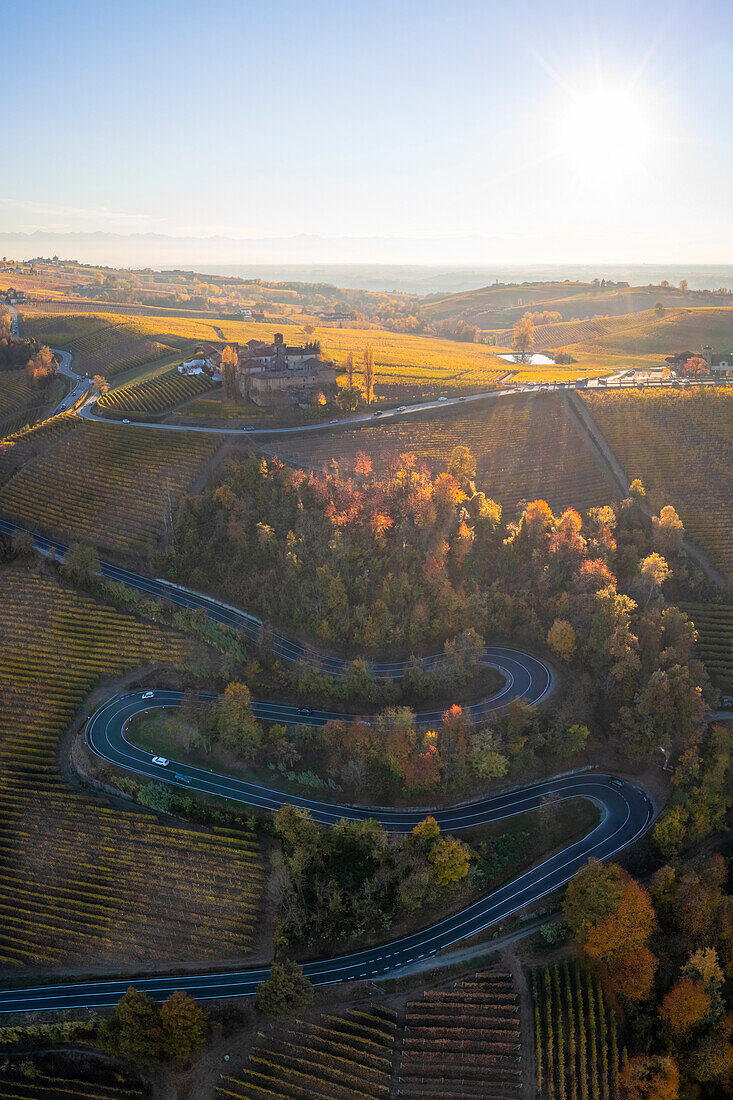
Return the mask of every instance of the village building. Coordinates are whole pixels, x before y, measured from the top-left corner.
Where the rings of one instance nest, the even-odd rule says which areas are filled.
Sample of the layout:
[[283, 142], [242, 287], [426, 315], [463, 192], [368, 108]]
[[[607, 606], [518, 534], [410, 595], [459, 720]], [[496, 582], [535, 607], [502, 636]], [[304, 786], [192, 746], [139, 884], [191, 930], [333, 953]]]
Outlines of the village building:
[[336, 392], [336, 371], [332, 364], [322, 360], [317, 343], [298, 346], [286, 345], [281, 333], [275, 333], [273, 343], [252, 339], [245, 344], [205, 344], [199, 349], [197, 358], [179, 368], [182, 373], [206, 373], [215, 380], [220, 380], [222, 371], [222, 357], [225, 347], [231, 347], [237, 355], [236, 380], [240, 393], [257, 404], [301, 403], [312, 401], [315, 395], [322, 392], [328, 397]]

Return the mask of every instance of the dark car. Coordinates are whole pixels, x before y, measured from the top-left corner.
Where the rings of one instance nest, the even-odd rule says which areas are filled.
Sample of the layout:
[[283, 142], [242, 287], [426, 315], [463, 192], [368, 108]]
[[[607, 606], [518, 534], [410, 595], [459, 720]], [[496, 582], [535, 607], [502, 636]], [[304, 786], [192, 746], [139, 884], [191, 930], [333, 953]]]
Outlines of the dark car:
[[310, 716], [311, 714], [311, 709], [307, 707], [303, 707], [299, 708], [299, 714], [303, 716]]
[[624, 785], [623, 780], [617, 777], [613, 776], [608, 779], [609, 785], [616, 787], [618, 789], [622, 789]]

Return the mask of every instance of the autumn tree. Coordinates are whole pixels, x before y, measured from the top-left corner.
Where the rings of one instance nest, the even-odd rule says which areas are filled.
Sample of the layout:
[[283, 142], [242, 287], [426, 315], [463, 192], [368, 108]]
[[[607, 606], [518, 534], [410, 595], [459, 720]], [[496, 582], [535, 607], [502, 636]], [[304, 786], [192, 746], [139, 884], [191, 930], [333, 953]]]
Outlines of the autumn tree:
[[464, 446], [457, 446], [453, 448], [448, 465], [448, 472], [455, 477], [461, 486], [465, 488], [466, 483], [472, 481], [476, 474], [476, 461], [468, 448]]
[[257, 758], [262, 742], [262, 730], [251, 712], [251, 695], [248, 687], [242, 683], [233, 682], [228, 684], [219, 702], [216, 724], [218, 734], [225, 746], [233, 750], [244, 762], [251, 763]]
[[574, 655], [576, 643], [576, 635], [573, 626], [566, 620], [556, 618], [547, 635], [547, 642], [551, 649], [560, 656], [563, 661], [569, 662]]
[[686, 361], [683, 368], [685, 374], [692, 376], [699, 376], [709, 374], [709, 369], [706, 360], [697, 356], [693, 356]]
[[470, 863], [470, 849], [465, 843], [453, 837], [445, 837], [436, 841], [429, 851], [428, 860], [432, 866], [436, 881], [439, 886], [446, 886], [463, 878], [468, 874]]
[[265, 1015], [286, 1020], [295, 1019], [309, 1009], [313, 1002], [314, 993], [312, 984], [298, 964], [290, 960], [279, 963], [273, 963], [269, 978], [258, 985], [255, 998], [255, 1004], [258, 1010]]
[[515, 323], [513, 333], [513, 346], [517, 349], [519, 356], [521, 362], [526, 362], [534, 340], [534, 325], [530, 314], [526, 314]]
[[358, 410], [362, 400], [362, 389], [357, 385], [349, 384], [348, 386], [339, 388], [334, 399], [335, 403], [342, 412], [349, 413], [353, 413]]
[[671, 572], [667, 562], [660, 554], [653, 552], [640, 561], [638, 570], [640, 581], [643, 587], [648, 590], [647, 604], [654, 593], [659, 591]]
[[638, 501], [645, 499], [646, 495], [646, 491], [642, 481], [638, 478], [634, 478], [630, 484], [629, 493], [631, 498]]
[[654, 909], [648, 892], [616, 864], [605, 866], [592, 858], [573, 878], [567, 888], [563, 908], [565, 918], [588, 957], [603, 965], [616, 990], [629, 1001], [642, 1000], [649, 994], [658, 961], [647, 946], [655, 925]]
[[679, 1092], [679, 1072], [673, 1059], [668, 1056], [648, 1055], [640, 1054], [631, 1058], [621, 1071], [619, 1080], [621, 1100], [678, 1100]]
[[162, 1035], [159, 1006], [151, 996], [130, 986], [118, 1004], [112, 1016], [100, 1024], [98, 1035], [99, 1044], [104, 1052], [114, 1057], [128, 1058], [137, 1065], [150, 1067], [160, 1060], [162, 1049]]
[[365, 397], [367, 405], [372, 403], [374, 396], [374, 388], [375, 374], [373, 348], [369, 344], [364, 348], [362, 366], [362, 374]]
[[225, 395], [229, 400], [236, 400], [238, 396], [236, 373], [238, 364], [238, 355], [234, 348], [228, 345], [223, 350], [221, 356], [221, 367], [223, 387]]
[[160, 1008], [161, 1041], [163, 1050], [172, 1057], [186, 1057], [205, 1042], [208, 1026], [208, 1015], [189, 994], [183, 991], [176, 991], [170, 995]]
[[665, 995], [660, 1008], [660, 1014], [665, 1028], [677, 1038], [685, 1038], [699, 1024], [704, 1020], [710, 1011], [711, 999], [702, 981], [683, 976]]
[[654, 547], [665, 557], [675, 556], [681, 548], [684, 534], [684, 527], [674, 507], [667, 505], [661, 509], [659, 517], [652, 517], [653, 537]]

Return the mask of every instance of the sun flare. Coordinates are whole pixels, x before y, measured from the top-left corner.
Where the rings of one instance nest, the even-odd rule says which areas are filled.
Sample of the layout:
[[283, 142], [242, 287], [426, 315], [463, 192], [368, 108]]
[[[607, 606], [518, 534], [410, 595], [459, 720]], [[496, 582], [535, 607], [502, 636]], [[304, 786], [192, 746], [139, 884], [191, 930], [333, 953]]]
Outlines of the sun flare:
[[582, 176], [599, 181], [613, 182], [629, 172], [642, 168], [647, 160], [653, 137], [653, 128], [643, 96], [626, 87], [597, 84], [582, 91], [572, 93], [566, 109], [557, 120], [559, 156]]

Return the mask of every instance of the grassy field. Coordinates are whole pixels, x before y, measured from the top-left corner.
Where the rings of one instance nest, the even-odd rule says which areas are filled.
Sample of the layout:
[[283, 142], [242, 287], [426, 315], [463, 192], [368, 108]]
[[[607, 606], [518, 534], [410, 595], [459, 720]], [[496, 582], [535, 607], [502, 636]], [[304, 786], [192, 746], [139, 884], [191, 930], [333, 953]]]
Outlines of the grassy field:
[[391, 458], [404, 451], [412, 452], [434, 472], [445, 469], [454, 446], [466, 445], [477, 459], [477, 486], [511, 511], [522, 501], [544, 498], [556, 510], [572, 505], [583, 509], [610, 500], [615, 492], [558, 393], [527, 397], [521, 396], [489, 400], [478, 409], [457, 413], [450, 410], [437, 417], [398, 420], [332, 435], [312, 436], [306, 442], [295, 437], [273, 441], [267, 448], [289, 461], [326, 468], [335, 454], [343, 470], [352, 469], [360, 451], [370, 456], [377, 470], [387, 469]]
[[713, 389], [649, 391], [638, 393], [611, 392], [584, 396], [593, 417], [630, 478], [641, 478], [654, 509], [671, 502], [678, 511], [691, 538], [703, 547], [729, 580], [733, 580], [733, 524], [731, 520], [731, 502], [733, 498], [733, 391]]
[[[66, 419], [61, 422], [68, 430], [50, 435], [50, 439], [26, 436], [8, 444], [5, 455], [0, 449], [0, 472], [4, 461], [12, 466], [14, 446], [26, 451], [35, 444], [37, 451], [0, 487], [0, 511], [12, 519], [37, 529], [56, 532], [100, 546], [135, 551], [154, 546], [180, 495], [188, 491], [207, 460], [219, 445], [209, 437], [157, 432], [150, 429]], [[52, 420], [47, 431], [52, 434], [56, 422]]]
[[0, 571], [0, 635], [4, 639], [0, 676], [0, 968], [71, 966], [88, 968], [105, 962], [128, 966], [158, 960], [218, 958], [240, 954], [248, 945], [257, 917], [263, 870], [256, 841], [161, 824], [152, 813], [125, 813], [111, 808], [102, 800], [74, 793], [58, 769], [59, 740], [95, 683], [145, 663], [187, 665], [193, 659], [189, 641], [173, 632], [139, 622], [36, 573], [7, 568]]
[[682, 607], [692, 619], [699, 634], [698, 651], [707, 668], [712, 680], [726, 693], [733, 694], [733, 605], [722, 605], [686, 604]]
[[181, 375], [176, 368], [171, 368], [164, 373], [149, 379], [110, 390], [99, 398], [98, 407], [103, 412], [108, 411], [119, 416], [129, 414], [143, 414], [159, 415], [195, 396], [205, 393], [214, 387], [207, 377], [202, 375]]

